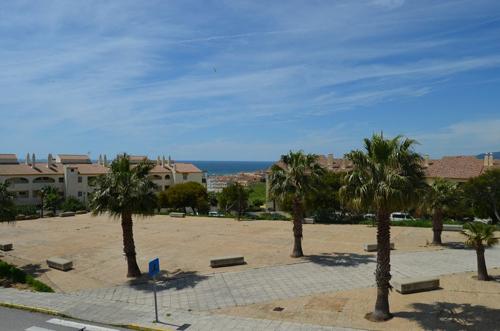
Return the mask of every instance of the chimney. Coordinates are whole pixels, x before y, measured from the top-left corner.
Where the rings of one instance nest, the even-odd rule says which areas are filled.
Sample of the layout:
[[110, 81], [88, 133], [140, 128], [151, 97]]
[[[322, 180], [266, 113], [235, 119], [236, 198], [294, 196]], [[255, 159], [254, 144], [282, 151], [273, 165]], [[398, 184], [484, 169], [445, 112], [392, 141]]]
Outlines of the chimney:
[[491, 151], [489, 154], [489, 159], [488, 157], [489, 161], [489, 166], [493, 166], [494, 163], [493, 154]]
[[103, 165], [103, 163], [102, 154], [99, 154], [98, 165]]
[[159, 157], [158, 155], [157, 159], [157, 163], [155, 164], [160, 165], [161, 165], [160, 155]]
[[108, 165], [107, 157], [106, 154], [104, 154], [103, 159], [103, 166], [107, 167]]
[[429, 166], [429, 156], [430, 155], [426, 154], [424, 156], [424, 168], [428, 168]]
[[165, 167], [165, 156], [162, 156], [161, 165], [163, 167]]
[[333, 168], [334, 162], [334, 155], [331, 153], [327, 155], [327, 167], [329, 168]]
[[171, 166], [172, 162], [170, 154], [168, 157], [168, 166]]
[[25, 163], [26, 165], [30, 165], [31, 161], [30, 159], [30, 155], [31, 154], [27, 153]]
[[484, 156], [484, 160], [483, 164], [485, 167], [489, 166], [489, 153], [485, 153]]
[[30, 167], [35, 168], [36, 166], [36, 162], [35, 153], [33, 153], [32, 156], [32, 166]]
[[52, 165], [52, 155], [53, 154], [49, 153], [47, 159], [47, 168], [50, 168]]

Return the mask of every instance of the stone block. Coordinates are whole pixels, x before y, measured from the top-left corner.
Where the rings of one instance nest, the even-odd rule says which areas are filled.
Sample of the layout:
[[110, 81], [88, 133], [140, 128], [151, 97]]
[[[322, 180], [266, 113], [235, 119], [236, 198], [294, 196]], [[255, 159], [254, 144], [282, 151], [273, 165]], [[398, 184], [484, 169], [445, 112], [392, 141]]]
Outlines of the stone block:
[[[377, 244], [364, 244], [364, 250], [368, 252], [372, 252], [377, 251]], [[393, 250], [395, 249], [395, 245], [392, 241], [390, 244], [390, 249]]]
[[398, 292], [402, 294], [406, 294], [427, 291], [435, 290], [439, 288], [440, 282], [439, 278], [405, 278], [407, 279], [396, 280], [393, 282], [393, 286]]
[[177, 212], [171, 212], [169, 215], [170, 217], [183, 218], [185, 217], [185, 213]]
[[228, 256], [226, 257], [222, 257], [212, 258], [210, 261], [210, 266], [213, 268], [229, 266], [240, 265], [245, 264], [244, 257], [242, 256]]
[[58, 257], [52, 257], [46, 260], [48, 266], [52, 268], [60, 270], [65, 271], [72, 269], [73, 265], [73, 261]]
[[0, 250], [5, 251], [9, 251], [13, 249], [13, 244], [11, 243], [1, 242], [0, 245]]
[[20, 214], [16, 216], [15, 219], [16, 220], [25, 220], [26, 218], [27, 217], [23, 214]]
[[86, 210], [79, 210], [74, 213], [78, 215], [85, 214], [88, 212]]
[[307, 224], [314, 224], [315, 222], [314, 218], [304, 218], [304, 223]]
[[62, 212], [60, 215], [60, 217], [68, 217], [75, 216], [76, 213], [74, 212], [69, 211], [65, 212]]
[[461, 232], [463, 230], [463, 226], [461, 225], [447, 224], [443, 224], [443, 231], [454, 231]]

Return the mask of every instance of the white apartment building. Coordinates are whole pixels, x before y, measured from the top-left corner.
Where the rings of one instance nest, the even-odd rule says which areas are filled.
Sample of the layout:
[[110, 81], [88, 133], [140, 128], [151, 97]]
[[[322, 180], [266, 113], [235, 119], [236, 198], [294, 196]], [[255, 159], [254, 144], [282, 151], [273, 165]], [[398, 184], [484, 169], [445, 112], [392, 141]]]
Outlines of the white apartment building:
[[[93, 164], [88, 155], [76, 155], [60, 154], [54, 159], [50, 153], [46, 162], [37, 162], [35, 154], [27, 154], [25, 161], [21, 163], [15, 154], [0, 154], [0, 183], [9, 183], [8, 189], [16, 194], [16, 203], [26, 205], [40, 203], [39, 192], [41, 188], [48, 185], [57, 188], [63, 197], [74, 197], [83, 202], [87, 201], [89, 193], [94, 190], [95, 180], [98, 176], [105, 174], [109, 171], [106, 155], [100, 156], [98, 162]], [[187, 182], [204, 182], [203, 172], [191, 163], [177, 163], [172, 160], [158, 157], [156, 164], [150, 173], [152, 180], [158, 186], [158, 190], [163, 190], [175, 184]], [[145, 156], [130, 156], [131, 163], [136, 164], [148, 158]]]

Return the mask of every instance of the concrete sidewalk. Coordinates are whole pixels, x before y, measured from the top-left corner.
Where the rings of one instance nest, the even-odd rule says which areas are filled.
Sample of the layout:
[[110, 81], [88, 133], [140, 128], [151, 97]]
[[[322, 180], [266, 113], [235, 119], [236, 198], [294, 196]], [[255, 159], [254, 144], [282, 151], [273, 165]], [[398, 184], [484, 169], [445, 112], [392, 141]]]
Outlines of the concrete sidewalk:
[[0, 289], [0, 303], [16, 306], [22, 306], [26, 309], [34, 308], [42, 309], [46, 312], [92, 322], [120, 326], [137, 326], [150, 328], [154, 330], [219, 330], [223, 331], [236, 330], [303, 331], [307, 330], [316, 331], [348, 331], [353, 329], [276, 321], [218, 315], [202, 312], [185, 312], [177, 310], [167, 310], [163, 308], [159, 310], [159, 318], [162, 323], [153, 323], [154, 317], [154, 306], [133, 304], [102, 299], [90, 299], [71, 294], [26, 292], [13, 289]]

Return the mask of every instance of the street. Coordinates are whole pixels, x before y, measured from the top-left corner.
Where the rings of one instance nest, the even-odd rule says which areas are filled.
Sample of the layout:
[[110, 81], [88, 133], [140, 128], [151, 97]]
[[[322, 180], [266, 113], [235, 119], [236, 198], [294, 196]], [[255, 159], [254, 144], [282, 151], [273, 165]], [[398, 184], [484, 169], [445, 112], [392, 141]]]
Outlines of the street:
[[90, 323], [39, 313], [35, 313], [22, 310], [0, 307], [0, 331], [73, 331], [77, 330], [90, 331], [112, 331], [125, 330], [127, 329], [101, 325], [94, 323], [88, 324]]

